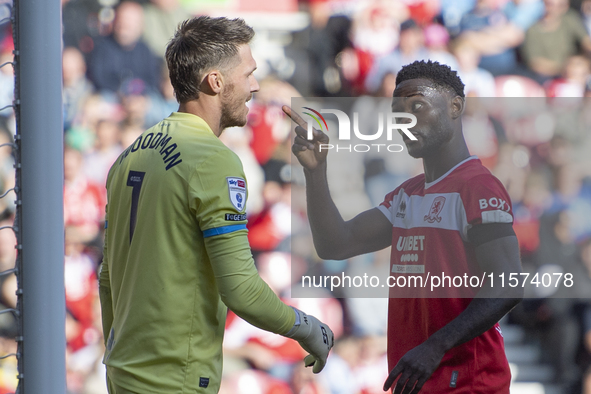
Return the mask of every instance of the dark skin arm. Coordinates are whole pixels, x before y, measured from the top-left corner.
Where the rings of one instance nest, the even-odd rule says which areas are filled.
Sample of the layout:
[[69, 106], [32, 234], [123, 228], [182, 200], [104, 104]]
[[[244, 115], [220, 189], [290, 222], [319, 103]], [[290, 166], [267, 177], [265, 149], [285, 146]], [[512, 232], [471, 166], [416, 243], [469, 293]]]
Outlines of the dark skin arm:
[[[453, 320], [432, 335], [423, 343], [407, 352], [399, 361], [390, 373], [383, 387], [384, 391], [390, 389], [398, 376], [400, 377], [393, 389], [394, 394], [416, 394], [437, 368], [446, 352], [452, 348], [462, 344], [482, 334], [491, 328], [507, 313], [521, 301], [523, 294], [523, 289], [519, 286], [515, 288], [501, 288], [497, 282], [495, 287], [491, 287], [488, 281], [464, 311]], [[482, 270], [488, 273], [493, 272], [496, 278], [499, 273], [521, 273], [521, 267], [517, 239], [514, 235], [493, 240], [476, 247], [476, 255], [478, 263]]]
[[327, 144], [329, 140], [327, 135], [314, 129], [313, 140], [307, 140], [306, 122], [296, 113], [287, 106], [283, 106], [283, 111], [299, 125], [295, 128], [296, 136], [292, 147], [292, 151], [304, 168], [306, 179], [306, 185], [308, 216], [313, 236], [314, 244], [319, 257], [326, 259], [342, 260], [350, 257], [383, 249], [391, 245], [392, 226], [384, 214], [376, 208], [365, 211], [348, 221], [343, 220], [330, 195], [326, 172], [326, 163], [327, 149], [320, 151], [320, 144]]

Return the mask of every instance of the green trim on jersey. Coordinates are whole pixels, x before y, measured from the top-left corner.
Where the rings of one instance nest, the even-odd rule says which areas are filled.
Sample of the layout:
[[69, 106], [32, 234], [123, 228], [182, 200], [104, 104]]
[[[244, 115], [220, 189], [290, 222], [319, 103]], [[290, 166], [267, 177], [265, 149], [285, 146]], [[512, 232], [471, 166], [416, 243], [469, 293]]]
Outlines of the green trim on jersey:
[[104, 360], [112, 383], [128, 390], [145, 393], [217, 393], [220, 384], [222, 364], [222, 341], [227, 310], [226, 305], [248, 321], [264, 329], [282, 334], [290, 330], [295, 320], [293, 310], [282, 303], [257, 274], [248, 243], [244, 207], [246, 200], [246, 184], [235, 185], [236, 180], [246, 180], [238, 157], [219, 140], [201, 118], [187, 113], [173, 113], [170, 117], [144, 132], [117, 160], [110, 170], [107, 182], [108, 199], [104, 259], [99, 281], [106, 349]]

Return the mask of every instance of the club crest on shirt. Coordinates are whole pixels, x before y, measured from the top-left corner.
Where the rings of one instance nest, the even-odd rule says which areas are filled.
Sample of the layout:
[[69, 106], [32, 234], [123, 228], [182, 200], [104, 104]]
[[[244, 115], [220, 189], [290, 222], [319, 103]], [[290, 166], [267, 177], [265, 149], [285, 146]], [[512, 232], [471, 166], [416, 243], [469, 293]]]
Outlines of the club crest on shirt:
[[240, 212], [244, 210], [246, 201], [246, 183], [244, 179], [236, 177], [227, 177], [226, 179], [227, 181], [230, 201], [235, 208]]
[[446, 198], [442, 196], [437, 196], [433, 201], [428, 214], [424, 216], [424, 220], [430, 223], [439, 222], [443, 219], [439, 216], [444, 205], [446, 200]]

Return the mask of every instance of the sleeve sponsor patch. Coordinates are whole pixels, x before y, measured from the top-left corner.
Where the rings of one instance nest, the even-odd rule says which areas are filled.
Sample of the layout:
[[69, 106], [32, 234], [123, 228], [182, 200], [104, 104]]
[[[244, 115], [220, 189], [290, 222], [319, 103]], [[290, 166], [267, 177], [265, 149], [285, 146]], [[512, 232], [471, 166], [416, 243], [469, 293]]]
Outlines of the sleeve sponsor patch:
[[226, 179], [227, 181], [230, 201], [235, 208], [240, 212], [244, 211], [246, 200], [246, 183], [244, 179], [236, 177], [227, 177]]
[[481, 212], [482, 224], [493, 223], [513, 223], [513, 218], [511, 214], [507, 212], [500, 210], [495, 210], [493, 211], [485, 211]]
[[246, 220], [246, 214], [225, 214], [225, 220], [228, 221], [242, 221]]
[[500, 198], [494, 197], [493, 197], [489, 199], [479, 199], [479, 206], [481, 210], [489, 208], [496, 208], [503, 211], [509, 211], [510, 207], [508, 203], [504, 200]]

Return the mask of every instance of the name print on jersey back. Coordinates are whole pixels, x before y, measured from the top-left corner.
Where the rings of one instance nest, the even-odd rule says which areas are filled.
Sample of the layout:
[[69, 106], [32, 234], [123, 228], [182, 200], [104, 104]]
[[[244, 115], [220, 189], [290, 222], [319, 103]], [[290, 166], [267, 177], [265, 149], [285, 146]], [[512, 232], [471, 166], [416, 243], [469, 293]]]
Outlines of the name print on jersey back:
[[145, 135], [140, 135], [123, 153], [120, 158], [119, 165], [131, 153], [138, 151], [141, 147], [142, 150], [149, 149], [159, 150], [159, 152], [162, 156], [163, 161], [166, 166], [167, 171], [182, 162], [181, 156], [181, 152], [174, 152], [177, 148], [177, 144], [172, 141], [172, 137], [168, 135], [169, 123], [162, 122], [160, 126], [162, 130], [156, 134], [152, 132]]

